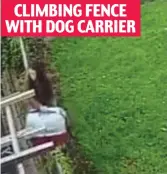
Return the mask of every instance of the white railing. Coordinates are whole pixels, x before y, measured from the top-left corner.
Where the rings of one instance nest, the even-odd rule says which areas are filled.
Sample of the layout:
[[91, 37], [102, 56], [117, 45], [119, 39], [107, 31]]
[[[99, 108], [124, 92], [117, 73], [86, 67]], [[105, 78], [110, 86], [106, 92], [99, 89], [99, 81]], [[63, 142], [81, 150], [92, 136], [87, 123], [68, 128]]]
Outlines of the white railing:
[[20, 150], [19, 139], [24, 138], [29, 138], [36, 133], [42, 130], [43, 130], [43, 128], [33, 131], [32, 130], [24, 129], [18, 132], [16, 130], [12, 114], [11, 110], [10, 105], [30, 98], [34, 96], [35, 95], [34, 90], [28, 90], [30, 91], [25, 91], [27, 92], [13, 94], [2, 99], [0, 103], [0, 106], [5, 108], [7, 119], [8, 127], [9, 125], [9, 130], [10, 134], [6, 136], [1, 138], [1, 147], [3, 147], [7, 145], [12, 144], [12, 145], [14, 152], [15, 153], [6, 157], [1, 158], [0, 163], [2, 165], [13, 162], [17, 163], [19, 174], [25, 174], [25, 170], [23, 164], [22, 165], [23, 160], [28, 160], [26, 159], [30, 158], [38, 153], [53, 147], [54, 143], [52, 142], [47, 143], [34, 147], [28, 149], [23, 151]]

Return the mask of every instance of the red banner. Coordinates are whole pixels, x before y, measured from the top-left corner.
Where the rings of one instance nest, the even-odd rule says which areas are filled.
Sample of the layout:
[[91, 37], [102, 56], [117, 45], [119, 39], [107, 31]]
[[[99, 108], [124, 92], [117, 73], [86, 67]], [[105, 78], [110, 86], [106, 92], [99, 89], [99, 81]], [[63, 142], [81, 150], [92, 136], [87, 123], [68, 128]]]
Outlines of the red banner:
[[58, 36], [100, 36], [140, 36], [140, 0], [90, 0], [85, 0], [82, 2], [75, 0], [66, 1], [64, 0], [14, 0], [2, 0], [2, 21], [1, 19], [2, 36]]

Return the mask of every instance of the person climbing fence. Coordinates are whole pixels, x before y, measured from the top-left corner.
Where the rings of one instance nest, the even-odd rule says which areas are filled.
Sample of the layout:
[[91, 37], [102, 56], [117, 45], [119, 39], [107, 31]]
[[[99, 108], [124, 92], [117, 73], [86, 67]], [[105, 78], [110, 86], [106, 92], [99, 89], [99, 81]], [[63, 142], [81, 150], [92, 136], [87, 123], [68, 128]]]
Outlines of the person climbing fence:
[[41, 132], [33, 136], [32, 139], [33, 145], [38, 145], [47, 142], [52, 141], [57, 145], [62, 145], [67, 143], [69, 139], [69, 134], [67, 130], [66, 119], [67, 121], [67, 114], [65, 110], [63, 108], [56, 106], [52, 103], [54, 96], [53, 97], [53, 92], [50, 80], [49, 80], [45, 71], [44, 63], [40, 62], [36, 62], [34, 68], [32, 69], [28, 69], [27, 78], [27, 83], [29, 90], [34, 88], [35, 92], [35, 97], [30, 100], [29, 101], [28, 113], [26, 117], [26, 128], [37, 129], [41, 127], [45, 127], [45, 129]]

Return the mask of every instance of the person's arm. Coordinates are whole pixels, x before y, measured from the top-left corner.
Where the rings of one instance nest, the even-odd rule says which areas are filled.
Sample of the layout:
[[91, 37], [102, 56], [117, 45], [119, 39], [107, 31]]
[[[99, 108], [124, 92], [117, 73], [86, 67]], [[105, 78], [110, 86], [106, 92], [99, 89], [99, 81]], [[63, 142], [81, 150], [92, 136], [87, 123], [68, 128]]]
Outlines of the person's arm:
[[42, 105], [37, 101], [33, 98], [29, 100], [29, 104], [31, 108], [35, 109], [40, 110], [40, 109]]

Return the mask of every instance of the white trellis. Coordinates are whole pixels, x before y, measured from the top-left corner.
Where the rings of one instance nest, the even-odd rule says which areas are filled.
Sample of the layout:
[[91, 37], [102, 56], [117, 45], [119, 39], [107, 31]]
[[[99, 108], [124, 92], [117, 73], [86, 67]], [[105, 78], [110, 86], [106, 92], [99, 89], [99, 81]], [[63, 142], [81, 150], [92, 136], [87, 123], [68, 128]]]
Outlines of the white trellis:
[[22, 151], [20, 150], [19, 139], [31, 137], [31, 136], [39, 131], [43, 130], [43, 128], [33, 131], [25, 129], [22, 130], [18, 132], [16, 132], [15, 126], [11, 110], [10, 105], [30, 98], [34, 96], [34, 90], [28, 90], [30, 91], [25, 91], [27, 92], [13, 94], [7, 97], [3, 98], [2, 99], [0, 103], [1, 108], [5, 107], [5, 109], [7, 117], [7, 121], [9, 128], [10, 134], [6, 136], [1, 138], [1, 145], [2, 147], [6, 145], [11, 143], [13, 147], [14, 152], [15, 153], [6, 157], [1, 158], [0, 164], [3, 165], [7, 164], [12, 162], [17, 163], [18, 170], [19, 174], [24, 174], [25, 172], [24, 167], [22, 163], [25, 160], [32, 157], [37, 154], [43, 151], [52, 147], [53, 147], [54, 143], [52, 142], [47, 143], [34, 147], [27, 149]]

